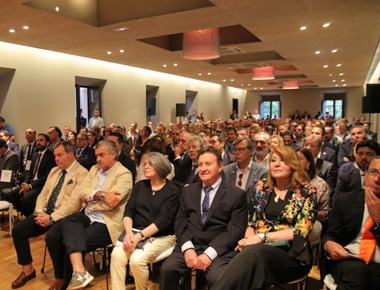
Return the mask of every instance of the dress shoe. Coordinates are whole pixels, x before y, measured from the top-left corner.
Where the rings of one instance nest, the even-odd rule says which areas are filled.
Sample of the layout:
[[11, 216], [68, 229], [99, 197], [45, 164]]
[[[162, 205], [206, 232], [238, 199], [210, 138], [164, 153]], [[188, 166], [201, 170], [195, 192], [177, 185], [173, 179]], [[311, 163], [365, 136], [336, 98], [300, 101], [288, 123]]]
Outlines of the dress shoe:
[[50, 287], [48, 290], [62, 290], [67, 288], [63, 285], [65, 284], [60, 284], [55, 281]]
[[14, 289], [22, 287], [24, 285], [30, 280], [36, 277], [36, 273], [35, 268], [32, 273], [28, 275], [25, 274], [25, 272], [22, 272], [12, 284], [12, 288]]

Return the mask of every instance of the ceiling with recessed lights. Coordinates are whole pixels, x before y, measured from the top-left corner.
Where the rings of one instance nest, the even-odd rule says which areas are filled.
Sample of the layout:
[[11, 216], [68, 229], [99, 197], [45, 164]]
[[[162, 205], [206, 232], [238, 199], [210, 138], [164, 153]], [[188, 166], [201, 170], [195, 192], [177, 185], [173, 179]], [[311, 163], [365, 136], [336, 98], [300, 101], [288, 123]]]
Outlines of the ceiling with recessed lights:
[[[279, 89], [284, 81], [299, 81], [300, 88], [322, 88], [351, 86], [363, 86], [379, 42], [380, 30], [380, 1], [376, 0], [236, 0], [195, 0], [189, 1], [167, 0], [80, 0], [0, 0], [0, 41], [7, 42], [65, 53], [142, 68], [249, 90], [256, 88]], [[221, 58], [204, 61], [183, 59], [182, 38], [183, 32], [216, 27], [220, 28]], [[259, 66], [274, 66], [276, 80], [252, 81], [252, 68]]]

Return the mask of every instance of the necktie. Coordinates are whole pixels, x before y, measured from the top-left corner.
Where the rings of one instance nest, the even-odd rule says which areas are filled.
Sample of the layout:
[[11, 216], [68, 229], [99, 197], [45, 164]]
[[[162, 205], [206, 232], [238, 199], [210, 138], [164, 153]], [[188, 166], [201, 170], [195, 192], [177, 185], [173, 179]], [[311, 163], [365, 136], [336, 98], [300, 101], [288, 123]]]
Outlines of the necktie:
[[194, 163], [193, 168], [190, 174], [187, 179], [187, 182], [185, 183], [190, 184], [192, 183], [197, 171], [198, 166], [199, 165], [195, 164]]
[[32, 152], [32, 145], [30, 144], [28, 144], [28, 147], [27, 160], [31, 160]]
[[38, 153], [38, 156], [36, 161], [35, 166], [33, 170], [33, 180], [37, 179], [39, 166], [40, 165], [41, 157], [42, 154], [40, 153]]
[[202, 203], [202, 223], [204, 224], [207, 218], [209, 210], [209, 204], [210, 198], [209, 194], [210, 192], [213, 188], [210, 186], [206, 186], [204, 189], [205, 195], [204, 199]]
[[65, 177], [66, 172], [67, 171], [63, 170], [61, 176], [50, 197], [47, 204], [47, 209], [46, 213], [50, 215], [53, 211], [54, 213], [55, 204], [62, 187]]
[[374, 221], [372, 217], [370, 216], [369, 216], [364, 226], [363, 236], [362, 237], [360, 245], [360, 251], [358, 255], [357, 253], [357, 256], [363, 258], [367, 265], [368, 264], [375, 250], [376, 244], [376, 239], [372, 233], [370, 231], [371, 227], [374, 225]]

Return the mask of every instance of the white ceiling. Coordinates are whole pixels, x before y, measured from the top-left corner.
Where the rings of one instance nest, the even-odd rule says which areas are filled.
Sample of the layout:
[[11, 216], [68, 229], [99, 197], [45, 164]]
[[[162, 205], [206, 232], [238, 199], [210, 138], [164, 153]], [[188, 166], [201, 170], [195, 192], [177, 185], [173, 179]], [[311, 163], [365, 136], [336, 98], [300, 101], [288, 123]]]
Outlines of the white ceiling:
[[[283, 80], [299, 80], [301, 87], [320, 87], [325, 88], [345, 85], [349, 87], [363, 85], [379, 42], [380, 26], [380, 0], [197, 0], [189, 1], [167, 0], [80, 0], [0, 0], [0, 41], [7, 42], [55, 51], [117, 63], [211, 82], [250, 90], [255, 88], [278, 89]], [[180, 34], [187, 31], [216, 27], [224, 27], [237, 26], [248, 31], [259, 39], [259, 42], [241, 42], [238, 35], [224, 35], [232, 40], [221, 46], [224, 51], [236, 51], [232, 56], [223, 54], [222, 58], [214, 61], [196, 61], [183, 59], [181, 50], [171, 51], [143, 42], [153, 38], [163, 43], [167, 40], [164, 36]], [[277, 81], [252, 81], [249, 67], [263, 64], [275, 66]], [[255, 59], [259, 52], [275, 52], [284, 59], [272, 59], [265, 54], [268, 59]], [[124, 31], [113, 31], [121, 27], [129, 27]], [[330, 27], [322, 28], [323, 23], [330, 23]], [[306, 30], [301, 31], [300, 26], [307, 26]], [[29, 30], [21, 29], [25, 25], [29, 26]], [[16, 33], [10, 33], [8, 29], [15, 29]], [[55, 11], [56, 6], [60, 6], [60, 12]], [[332, 49], [338, 49], [337, 53], [332, 53]], [[296, 70], [288, 70], [291, 66]], [[321, 53], [315, 54], [318, 49]]]

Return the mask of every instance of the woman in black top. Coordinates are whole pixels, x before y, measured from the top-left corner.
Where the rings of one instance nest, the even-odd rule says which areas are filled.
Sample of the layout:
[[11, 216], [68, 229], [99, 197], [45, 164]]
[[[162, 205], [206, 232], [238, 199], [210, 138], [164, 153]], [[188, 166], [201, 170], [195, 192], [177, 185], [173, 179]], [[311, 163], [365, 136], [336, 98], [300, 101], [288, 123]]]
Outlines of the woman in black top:
[[112, 253], [111, 264], [111, 271], [112, 289], [115, 290], [121, 289], [125, 290], [126, 264], [129, 262], [131, 270], [135, 280], [135, 286], [137, 290], [144, 289], [148, 289], [148, 264], [162, 253], [174, 246], [175, 242], [174, 229], [174, 221], [179, 203], [179, 191], [176, 186], [164, 178], [171, 172], [171, 165], [163, 154], [155, 152], [151, 152], [143, 155], [141, 162], [145, 175], [148, 179], [142, 180], [134, 185], [131, 197], [126, 206], [123, 221], [125, 231], [120, 237], [115, 248]]

